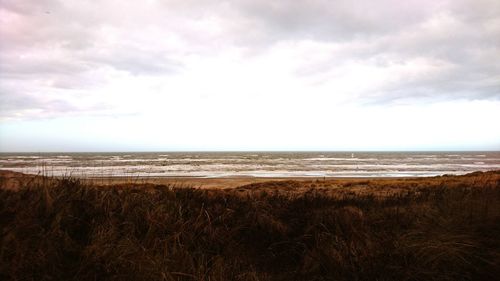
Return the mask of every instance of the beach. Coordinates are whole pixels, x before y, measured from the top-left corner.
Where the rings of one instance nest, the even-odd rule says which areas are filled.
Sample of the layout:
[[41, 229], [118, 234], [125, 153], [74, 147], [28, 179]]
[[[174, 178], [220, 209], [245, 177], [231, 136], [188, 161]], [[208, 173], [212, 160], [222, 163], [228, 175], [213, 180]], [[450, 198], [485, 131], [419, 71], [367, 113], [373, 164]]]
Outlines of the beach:
[[[211, 178], [189, 177], [123, 177], [73, 178], [86, 185], [105, 187], [135, 187], [156, 185], [177, 188], [190, 188], [206, 190], [232, 190], [239, 189], [274, 192], [289, 192], [298, 193], [310, 191], [319, 191], [325, 193], [333, 193], [339, 191], [353, 191], [368, 194], [372, 192], [376, 193], [385, 192], [392, 192], [409, 189], [421, 186], [434, 187], [444, 186], [448, 187], [470, 185], [475, 185], [484, 182], [490, 185], [500, 185], [500, 170], [485, 172], [476, 172], [463, 175], [448, 175], [428, 177], [372, 177], [368, 178], [362, 177], [229, 177]], [[25, 174], [7, 170], [0, 170], [0, 187], [15, 190], [27, 185], [49, 181], [58, 181], [69, 177], [49, 177], [38, 175]]]

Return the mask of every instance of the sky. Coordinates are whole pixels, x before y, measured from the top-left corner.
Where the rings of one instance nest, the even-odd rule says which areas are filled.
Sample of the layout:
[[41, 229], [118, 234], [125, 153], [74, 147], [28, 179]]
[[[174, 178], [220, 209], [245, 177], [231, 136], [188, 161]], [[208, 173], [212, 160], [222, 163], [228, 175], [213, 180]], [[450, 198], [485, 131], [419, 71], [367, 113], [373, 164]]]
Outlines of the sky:
[[92, 151], [264, 150], [500, 150], [500, 0], [380, 0], [376, 1], [328, 0], [276, 1], [254, 0], [217, 1], [213, 0], [152, 0], [134, 1], [112, 0], [0, 0], [0, 152]]

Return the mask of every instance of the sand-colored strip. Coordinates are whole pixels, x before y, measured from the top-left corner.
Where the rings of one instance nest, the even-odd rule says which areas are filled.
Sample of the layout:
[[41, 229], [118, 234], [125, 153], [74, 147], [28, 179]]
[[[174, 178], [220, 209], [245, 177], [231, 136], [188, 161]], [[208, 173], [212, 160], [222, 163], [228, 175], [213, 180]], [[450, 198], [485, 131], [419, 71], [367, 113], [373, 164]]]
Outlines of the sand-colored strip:
[[[293, 178], [289, 177], [283, 178], [232, 177], [216, 178], [174, 177], [123, 177], [101, 178], [81, 178], [84, 183], [100, 186], [132, 186], [152, 184], [157, 185], [165, 185], [179, 187], [188, 187], [213, 190], [217, 189], [234, 190], [245, 193], [258, 191], [275, 192], [293, 192], [299, 193], [311, 191], [317, 191], [329, 193], [341, 191], [346, 192], [382, 194], [390, 194], [424, 186], [433, 187], [445, 186], [449, 187], [458, 186], [483, 186], [500, 185], [500, 171], [492, 171], [488, 172], [477, 172], [460, 176], [452, 176], [448, 175], [432, 177], [404, 178], [322, 178], [299, 177]], [[23, 174], [6, 170], [0, 170], [0, 188], [15, 189], [33, 182], [50, 181], [55, 179], [40, 176]]]

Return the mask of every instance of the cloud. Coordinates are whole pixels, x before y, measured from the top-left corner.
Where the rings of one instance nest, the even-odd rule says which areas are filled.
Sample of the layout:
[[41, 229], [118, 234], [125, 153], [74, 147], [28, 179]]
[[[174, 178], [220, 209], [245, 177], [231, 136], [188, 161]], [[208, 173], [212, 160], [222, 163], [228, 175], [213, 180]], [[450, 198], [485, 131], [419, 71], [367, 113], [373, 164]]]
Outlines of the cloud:
[[288, 91], [305, 99], [324, 98], [337, 103], [345, 102], [363, 104], [422, 103], [462, 100], [500, 100], [500, 66], [496, 61], [500, 55], [500, 3], [494, 0], [468, 1], [399, 1], [395, 0], [365, 1], [336, 0], [286, 1], [243, 0], [237, 1], [161, 1], [125, 2], [113, 0], [99, 1], [23, 1], [3, 0], [0, 5], [0, 79], [1, 116], [5, 119], [67, 116], [71, 114], [128, 114], [155, 108], [163, 101], [174, 102], [203, 96], [213, 100], [229, 100], [233, 97], [257, 96], [266, 91], [269, 101], [281, 101]]
[[322, 0], [304, 1], [270, 1], [237, 1], [235, 9], [245, 18], [247, 23], [262, 33], [267, 40], [295, 40], [299, 38], [323, 41], [343, 41], [367, 37], [378, 36], [403, 29], [424, 19], [437, 5], [431, 2], [423, 6], [420, 1], [407, 1], [403, 3], [394, 0], [374, 1], [366, 1], [360, 2], [343, 0], [333, 1]]

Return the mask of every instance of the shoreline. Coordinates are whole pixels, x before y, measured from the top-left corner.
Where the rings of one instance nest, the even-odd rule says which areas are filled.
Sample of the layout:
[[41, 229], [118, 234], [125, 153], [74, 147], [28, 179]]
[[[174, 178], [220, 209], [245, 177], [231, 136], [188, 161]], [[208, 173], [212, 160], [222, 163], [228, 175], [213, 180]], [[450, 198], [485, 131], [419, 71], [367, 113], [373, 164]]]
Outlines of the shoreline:
[[[305, 188], [317, 186], [326, 187], [356, 186], [360, 187], [374, 185], [401, 184], [405, 185], [412, 184], [432, 183], [444, 180], [449, 181], [461, 181], [478, 175], [495, 174], [500, 174], [500, 170], [494, 170], [492, 171], [480, 171], [459, 175], [450, 175], [448, 174], [436, 176], [422, 177], [361, 177], [260, 177], [242, 176], [220, 177], [167, 177], [145, 176], [126, 176], [108, 177], [73, 177], [84, 183], [93, 185], [104, 186], [127, 185], [125, 186], [150, 184], [159, 185], [165, 185], [179, 187], [190, 187], [204, 189], [233, 189], [248, 186], [256, 186], [263, 187], [272, 186], [281, 183], [288, 183], [293, 182], [298, 183]], [[54, 176], [47, 176], [27, 174], [8, 170], [0, 170], [1, 188], [16, 189], [30, 181], [41, 179], [63, 179], [66, 177]]]

